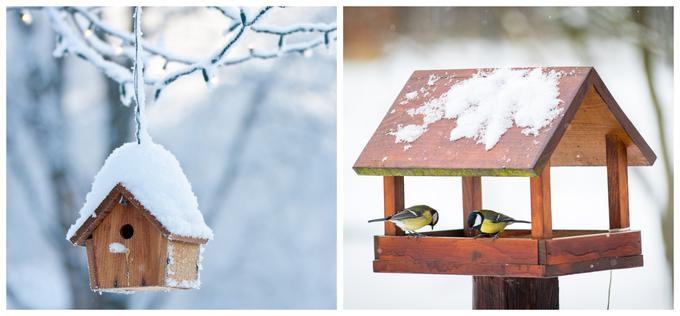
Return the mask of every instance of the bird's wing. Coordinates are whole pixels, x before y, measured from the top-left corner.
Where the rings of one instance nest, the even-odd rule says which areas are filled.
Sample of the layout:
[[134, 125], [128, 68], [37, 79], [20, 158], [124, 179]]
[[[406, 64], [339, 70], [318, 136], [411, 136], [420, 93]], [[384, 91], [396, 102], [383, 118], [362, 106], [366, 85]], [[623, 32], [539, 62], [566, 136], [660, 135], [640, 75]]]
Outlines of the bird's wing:
[[495, 222], [509, 222], [514, 221], [514, 219], [506, 215], [499, 213], [495, 213], [497, 214], [495, 218], [491, 220], [493, 220]]
[[406, 209], [394, 215], [389, 219], [392, 220], [402, 220], [407, 219], [420, 217], [422, 214], [422, 212], [420, 212], [408, 209]]

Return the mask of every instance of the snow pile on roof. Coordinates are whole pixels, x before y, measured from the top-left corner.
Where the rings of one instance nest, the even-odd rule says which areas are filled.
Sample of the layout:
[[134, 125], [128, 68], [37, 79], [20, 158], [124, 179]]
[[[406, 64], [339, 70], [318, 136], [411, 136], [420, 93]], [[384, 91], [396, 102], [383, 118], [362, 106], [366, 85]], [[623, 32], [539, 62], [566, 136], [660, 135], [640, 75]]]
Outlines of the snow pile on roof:
[[95, 177], [91, 190], [87, 195], [85, 203], [79, 212], [80, 216], [69, 230], [65, 238], [70, 239], [84, 222], [91, 216], [95, 216], [94, 211], [116, 185], [120, 183], [170, 232], [177, 235], [205, 239], [212, 239], [213, 234], [210, 228], [206, 225], [199, 209], [197, 199], [192, 190], [191, 185], [182, 170], [179, 163], [174, 156], [162, 146], [154, 143], [149, 139], [140, 145], [136, 143], [127, 143], [114, 150], [106, 160], [103, 166]]
[[407, 101], [410, 101], [414, 99], [418, 96], [418, 91], [416, 90], [417, 91], [412, 91], [405, 94], [405, 97]]
[[427, 130], [427, 126], [421, 126], [412, 124], [405, 126], [399, 126], [397, 131], [393, 134], [396, 138], [396, 143], [403, 142], [407, 142], [409, 143], [414, 141], [418, 138]]
[[560, 104], [558, 84], [561, 73], [553, 71], [546, 73], [540, 68], [530, 70], [499, 69], [489, 73], [479, 72], [469, 79], [453, 85], [450, 90], [438, 98], [427, 102], [420, 107], [408, 110], [410, 116], [423, 115], [423, 124], [419, 125], [413, 124], [397, 127], [397, 131], [391, 133], [395, 138], [396, 143], [415, 141], [427, 131], [428, 125], [445, 118], [456, 119], [456, 127], [451, 130], [450, 140], [454, 141], [464, 137], [476, 139], [478, 143], [484, 143], [486, 151], [492, 149], [497, 143], [502, 135], [514, 124], [522, 129], [524, 135], [538, 135], [540, 129], [548, 125], [563, 110], [556, 107]]

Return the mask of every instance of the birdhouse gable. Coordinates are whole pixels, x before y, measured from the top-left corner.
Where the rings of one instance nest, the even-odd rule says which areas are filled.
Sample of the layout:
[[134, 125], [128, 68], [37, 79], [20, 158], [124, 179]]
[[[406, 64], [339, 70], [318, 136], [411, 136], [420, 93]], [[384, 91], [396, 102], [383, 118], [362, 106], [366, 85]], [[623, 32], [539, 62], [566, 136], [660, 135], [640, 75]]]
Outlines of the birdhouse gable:
[[358, 174], [408, 176], [417, 175], [486, 176], [536, 176], [550, 159], [553, 166], [606, 166], [605, 135], [615, 134], [628, 146], [628, 161], [630, 165], [651, 165], [657, 157], [615, 101], [593, 67], [552, 67], [547, 68], [435, 70], [415, 71], [406, 84], [355, 163], [354, 168]]
[[212, 231], [205, 223], [198, 206], [197, 200], [191, 189], [191, 186], [174, 156], [160, 145], [150, 142], [141, 144], [128, 143], [114, 150], [96, 176], [85, 203], [79, 212], [80, 216], [68, 231], [66, 238], [76, 245], [84, 245], [84, 242], [109, 213], [117, 203], [130, 203], [168, 239], [181, 240], [198, 243], [204, 243], [213, 238]]
[[[198, 244], [204, 244], [209, 240], [205, 239], [195, 238], [173, 234], [145, 207], [137, 200], [133, 194], [126, 189], [120, 182], [110, 192], [107, 196], [100, 204], [93, 214], [80, 227], [69, 240], [76, 245], [85, 246], [85, 242], [108, 216], [117, 210], [115, 205], [121, 205], [128, 206], [133, 211], [139, 213], [140, 217], [161, 236], [166, 239], [171, 240], [176, 240]], [[124, 228], [120, 227], [121, 234], [124, 234]], [[114, 230], [118, 231], [118, 227]]]

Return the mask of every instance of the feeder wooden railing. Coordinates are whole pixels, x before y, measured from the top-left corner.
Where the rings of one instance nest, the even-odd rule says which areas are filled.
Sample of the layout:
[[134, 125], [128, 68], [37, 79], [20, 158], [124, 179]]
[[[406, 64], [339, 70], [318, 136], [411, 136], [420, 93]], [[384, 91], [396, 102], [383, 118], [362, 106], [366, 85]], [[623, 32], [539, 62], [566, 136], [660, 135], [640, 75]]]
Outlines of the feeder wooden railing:
[[550, 185], [550, 162], [547, 162], [539, 176], [530, 178], [531, 208], [531, 223], [532, 237], [536, 239], [547, 239], [552, 237], [552, 227]]
[[463, 208], [463, 226], [465, 229], [465, 236], [472, 236], [471, 228], [467, 226], [467, 219], [469, 215], [472, 211], [482, 209], [482, 198], [481, 177], [477, 176], [472, 176], [468, 177], [462, 177], [462, 186]]
[[628, 183], [627, 170], [628, 166], [627, 151], [626, 146], [620, 138], [614, 135], [606, 135], [606, 154], [608, 182], [609, 206], [609, 217], [610, 229], [628, 228], [630, 225], [629, 216]]
[[[384, 176], [384, 216], [387, 217], [392, 215], [404, 209], [404, 176]], [[384, 231], [386, 236], [402, 236], [406, 234], [394, 224], [388, 221], [384, 221]]]

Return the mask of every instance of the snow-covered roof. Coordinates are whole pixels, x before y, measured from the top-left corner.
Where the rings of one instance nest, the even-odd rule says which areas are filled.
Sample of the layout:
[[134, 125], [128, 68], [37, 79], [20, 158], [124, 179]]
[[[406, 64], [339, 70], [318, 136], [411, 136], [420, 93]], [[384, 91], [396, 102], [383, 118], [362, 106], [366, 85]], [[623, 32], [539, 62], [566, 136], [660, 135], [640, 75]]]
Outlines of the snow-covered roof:
[[651, 165], [657, 157], [620, 108], [593, 67], [548, 67], [541, 68], [416, 70], [407, 82], [355, 163], [354, 170], [359, 174], [369, 175], [426, 176], [536, 176], [549, 160], [552, 166], [606, 166], [605, 135], [611, 134], [621, 138], [628, 147], [628, 164], [633, 165]]
[[149, 139], [141, 144], [127, 143], [114, 150], [106, 160], [103, 166], [96, 175], [90, 191], [86, 197], [86, 201], [79, 212], [80, 216], [69, 229], [65, 239], [71, 240], [76, 233], [88, 220], [97, 216], [95, 212], [113, 189], [120, 183], [171, 235], [208, 240], [213, 238], [212, 230], [206, 225], [199, 209], [197, 199], [192, 190], [191, 185], [173, 154], [160, 145], [154, 143]]
[[[512, 69], [506, 68], [484, 72], [480, 71], [471, 77], [448, 87], [448, 91], [436, 98], [432, 98], [419, 107], [406, 111], [410, 116], [423, 115], [422, 124], [398, 125], [394, 134], [396, 143], [410, 143], [416, 140], [427, 131], [429, 125], [443, 119], [456, 119], [456, 126], [450, 131], [450, 140], [455, 141], [461, 138], [471, 138], [485, 145], [485, 150], [490, 150], [497, 144], [500, 138], [513, 124], [523, 128], [522, 133], [526, 135], [538, 135], [541, 129], [549, 124], [563, 110], [556, 107], [560, 104], [558, 85], [561, 72], [551, 71], [545, 72], [540, 68], [530, 69]], [[433, 73], [428, 79], [427, 86], [433, 86], [439, 79]], [[415, 89], [416, 96], [405, 95], [407, 100], [415, 99], [420, 91]], [[421, 88], [424, 94], [428, 90]]]

